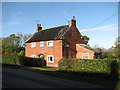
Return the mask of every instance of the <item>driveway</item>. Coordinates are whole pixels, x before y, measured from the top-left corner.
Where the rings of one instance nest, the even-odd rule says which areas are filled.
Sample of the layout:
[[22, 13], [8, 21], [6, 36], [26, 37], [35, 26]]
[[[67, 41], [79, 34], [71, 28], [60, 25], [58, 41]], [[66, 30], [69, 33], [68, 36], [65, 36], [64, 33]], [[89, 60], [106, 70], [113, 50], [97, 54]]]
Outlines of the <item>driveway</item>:
[[2, 70], [2, 88], [101, 88], [98, 86], [92, 85], [85, 83], [67, 80], [61, 79], [55, 77], [39, 74], [35, 73], [28, 71], [27, 71], [20, 69], [7, 68], [3, 67]]

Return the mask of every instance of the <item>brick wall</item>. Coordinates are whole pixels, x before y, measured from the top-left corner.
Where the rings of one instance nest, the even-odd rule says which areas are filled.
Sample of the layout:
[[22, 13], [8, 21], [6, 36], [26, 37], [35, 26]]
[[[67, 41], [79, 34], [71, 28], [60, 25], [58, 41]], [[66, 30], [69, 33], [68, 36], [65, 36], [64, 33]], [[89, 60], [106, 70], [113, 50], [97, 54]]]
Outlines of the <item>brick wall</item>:
[[[36, 55], [38, 58], [38, 55], [42, 53], [45, 57], [47, 67], [48, 66], [57, 67], [58, 65], [58, 61], [63, 57], [62, 52], [62, 40], [52, 40], [53, 42], [53, 47], [47, 47], [47, 41], [40, 41], [43, 42], [44, 42], [44, 47], [40, 47], [40, 43], [41, 42], [36, 42], [36, 47], [31, 47], [31, 43], [26, 43], [25, 52], [25, 56], [30, 57], [32, 55]], [[47, 55], [53, 55], [54, 59], [54, 63], [47, 63]]]
[[[66, 44], [69, 44], [69, 48], [64, 47], [64, 51], [63, 54], [64, 56], [62, 57], [72, 58], [76, 58], [76, 52], [77, 54], [76, 48], [76, 44], [80, 44], [84, 43], [83, 38], [82, 40], [81, 35], [78, 30], [75, 26], [72, 26], [72, 27], [66, 35], [65, 41], [63, 41], [65, 47]], [[67, 57], [67, 55], [68, 55], [68, 56]]]
[[82, 53], [89, 53], [89, 59], [94, 59], [94, 52], [82, 47], [78, 45], [76, 45], [77, 54], [76, 55], [77, 60], [78, 59], [82, 59]]

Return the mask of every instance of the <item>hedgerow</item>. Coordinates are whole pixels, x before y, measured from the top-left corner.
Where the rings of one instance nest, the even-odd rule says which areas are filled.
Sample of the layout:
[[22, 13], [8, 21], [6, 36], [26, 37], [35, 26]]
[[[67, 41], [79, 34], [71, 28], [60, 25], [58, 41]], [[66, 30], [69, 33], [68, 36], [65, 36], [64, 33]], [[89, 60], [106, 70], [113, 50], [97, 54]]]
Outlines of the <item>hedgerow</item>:
[[117, 61], [120, 61], [116, 59], [112, 60], [114, 59], [94, 59], [90, 60], [80, 59], [68, 59], [64, 58], [60, 60], [58, 64], [58, 67], [60, 71], [67, 71], [82, 72], [87, 72], [102, 73], [111, 73], [112, 72], [113, 74], [115, 70], [111, 70], [113, 69], [117, 69], [117, 71], [118, 71], [120, 67], [120, 63]]
[[37, 66], [41, 67], [46, 65], [45, 60], [38, 58], [33, 58], [22, 56], [17, 57], [20, 59], [18, 59], [19, 61], [19, 65], [24, 66]]
[[19, 55], [17, 54], [19, 53], [10, 53], [12, 54], [8, 54], [2, 55], [2, 63], [5, 64], [13, 64], [21, 66], [40, 66], [41, 67], [46, 65], [46, 64], [45, 60], [38, 58], [32, 58]]

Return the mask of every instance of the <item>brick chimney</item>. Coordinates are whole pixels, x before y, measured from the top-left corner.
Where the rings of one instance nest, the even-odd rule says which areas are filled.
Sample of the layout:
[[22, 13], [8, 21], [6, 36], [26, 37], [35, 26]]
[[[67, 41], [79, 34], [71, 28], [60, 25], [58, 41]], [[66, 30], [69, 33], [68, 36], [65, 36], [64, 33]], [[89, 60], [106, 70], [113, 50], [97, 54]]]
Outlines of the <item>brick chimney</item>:
[[36, 31], [37, 32], [41, 30], [42, 30], [41, 24], [37, 24]]
[[69, 27], [73, 26], [76, 27], [76, 23], [75, 16], [73, 16], [73, 19], [69, 19], [68, 23], [69, 21]]

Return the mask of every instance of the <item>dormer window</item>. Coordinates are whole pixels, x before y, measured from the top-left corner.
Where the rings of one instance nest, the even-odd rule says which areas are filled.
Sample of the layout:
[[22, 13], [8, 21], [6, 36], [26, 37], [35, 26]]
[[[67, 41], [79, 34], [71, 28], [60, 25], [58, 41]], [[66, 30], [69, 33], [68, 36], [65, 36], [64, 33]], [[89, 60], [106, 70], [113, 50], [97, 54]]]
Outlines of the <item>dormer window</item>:
[[47, 41], [47, 46], [49, 47], [53, 47], [53, 41]]
[[36, 43], [34, 42], [35, 43], [31, 43], [31, 47], [36, 47]]

